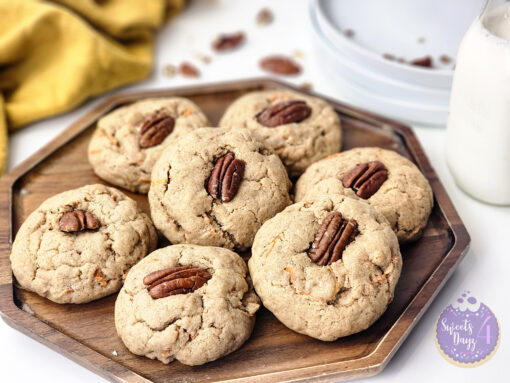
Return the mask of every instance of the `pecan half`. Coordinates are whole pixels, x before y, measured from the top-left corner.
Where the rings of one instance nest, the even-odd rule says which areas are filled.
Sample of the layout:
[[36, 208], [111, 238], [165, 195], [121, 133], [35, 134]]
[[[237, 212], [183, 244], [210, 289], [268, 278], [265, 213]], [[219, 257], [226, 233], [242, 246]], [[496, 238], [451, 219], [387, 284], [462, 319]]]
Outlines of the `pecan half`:
[[236, 32], [238, 33], [226, 34], [221, 34], [213, 41], [212, 45], [213, 49], [219, 52], [223, 52], [232, 50], [238, 48], [244, 41], [246, 35], [242, 32]]
[[143, 278], [143, 283], [148, 286], [148, 292], [153, 299], [158, 299], [173, 295], [190, 293], [202, 287], [212, 276], [205, 269], [192, 266], [181, 266], [179, 267], [167, 268], [150, 273]]
[[258, 122], [262, 125], [268, 127], [275, 127], [277, 126], [301, 121], [309, 117], [311, 113], [311, 108], [307, 105], [305, 101], [299, 100], [291, 100], [278, 103], [270, 106], [258, 114], [256, 116]]
[[296, 75], [300, 73], [301, 69], [299, 65], [293, 60], [289, 58], [282, 56], [269, 56], [260, 60], [259, 64], [260, 68], [266, 71], [274, 74], [287, 75]]
[[160, 144], [173, 130], [175, 122], [171, 116], [161, 112], [156, 112], [143, 120], [141, 126], [140, 131], [139, 144], [141, 148], [149, 148]]
[[61, 231], [66, 232], [77, 232], [82, 231], [87, 229], [92, 230], [98, 229], [100, 226], [100, 221], [90, 212], [77, 209], [66, 213], [60, 218], [59, 223], [59, 227]]
[[350, 244], [358, 233], [357, 222], [352, 219], [343, 219], [342, 215], [338, 212], [331, 212], [324, 220], [320, 226], [308, 251], [308, 255], [313, 262], [321, 266], [329, 265], [341, 258], [344, 250], [348, 244]]
[[235, 155], [231, 152], [230, 152], [217, 159], [209, 178], [206, 183], [206, 189], [211, 196], [216, 199], [221, 199], [222, 202], [230, 202], [236, 195], [243, 177], [245, 168], [245, 162], [239, 159], [235, 159]]
[[372, 161], [370, 162], [362, 163], [349, 171], [342, 179], [343, 187], [350, 188], [356, 192], [356, 195], [364, 199], [367, 199], [377, 192], [381, 186], [386, 180], [388, 176], [388, 172], [387, 169], [383, 163], [379, 161]]

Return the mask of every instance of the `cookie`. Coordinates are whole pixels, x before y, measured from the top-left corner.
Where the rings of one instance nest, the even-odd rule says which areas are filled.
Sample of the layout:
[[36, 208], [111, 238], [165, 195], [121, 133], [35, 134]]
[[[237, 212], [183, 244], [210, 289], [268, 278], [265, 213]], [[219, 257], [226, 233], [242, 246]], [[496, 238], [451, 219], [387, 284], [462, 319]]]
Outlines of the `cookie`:
[[117, 292], [121, 286], [126, 272], [142, 258], [155, 249], [157, 244], [157, 234], [149, 217], [139, 209], [136, 202], [114, 188], [98, 185], [89, 185], [58, 194], [44, 201], [37, 210], [31, 213], [19, 229], [13, 244], [10, 258], [13, 272], [19, 284], [25, 289], [32, 291], [57, 303], [85, 303]]
[[374, 147], [348, 150], [331, 156], [310, 166], [297, 182], [295, 186], [295, 201], [300, 201], [316, 193], [337, 193], [366, 201], [386, 217], [401, 243], [412, 241], [420, 237], [426, 225], [433, 206], [433, 193], [427, 180], [416, 166], [411, 162], [395, 152]]
[[299, 176], [309, 165], [327, 156], [340, 150], [342, 141], [342, 134], [339, 117], [335, 111], [328, 103], [321, 99], [294, 92], [283, 90], [270, 90], [250, 93], [239, 98], [227, 109], [219, 124], [221, 126], [233, 128], [247, 128], [251, 130], [264, 140], [268, 146], [278, 154], [287, 168], [291, 178]]
[[247, 274], [246, 264], [238, 255], [228, 249], [191, 245], [175, 245], [157, 250], [145, 258], [132, 268], [117, 298], [115, 306], [115, 323], [118, 334], [128, 349], [135, 354], [168, 363], [176, 359], [185, 365], [200, 365], [217, 359], [236, 350], [250, 337], [255, 321], [255, 314], [260, 305]]
[[255, 289], [264, 304], [284, 325], [297, 332], [325, 341], [330, 341], [367, 329], [382, 315], [393, 298], [395, 288], [401, 272], [402, 260], [397, 239], [383, 215], [364, 202], [340, 195], [323, 195], [314, 200], [307, 200], [291, 205], [264, 224], [257, 234], [252, 249], [252, 256], [249, 261], [249, 268]]
[[153, 166], [165, 147], [171, 144], [172, 140], [196, 128], [210, 125], [207, 118], [198, 107], [188, 99], [176, 97], [148, 99], [119, 108], [100, 119], [89, 145], [89, 161], [98, 176], [112, 184], [134, 192], [146, 194], [150, 187], [150, 177]]
[[269, 151], [249, 130], [243, 129], [232, 130], [216, 128], [201, 128], [193, 131], [165, 150], [155, 165], [152, 175], [152, 183], [149, 193], [151, 215], [156, 226], [173, 244], [186, 243], [223, 247], [242, 251], [250, 247], [256, 232], [263, 223], [291, 203], [289, 192], [291, 185], [284, 167], [278, 156]]

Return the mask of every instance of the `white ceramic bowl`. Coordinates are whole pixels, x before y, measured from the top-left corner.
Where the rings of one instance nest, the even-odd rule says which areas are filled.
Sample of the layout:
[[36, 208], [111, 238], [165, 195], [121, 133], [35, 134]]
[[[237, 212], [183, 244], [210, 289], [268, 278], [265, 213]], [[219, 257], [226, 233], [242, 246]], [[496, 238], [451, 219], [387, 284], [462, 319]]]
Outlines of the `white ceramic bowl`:
[[336, 49], [325, 37], [319, 28], [313, 12], [309, 15], [312, 28], [312, 32], [316, 38], [315, 44], [320, 46], [322, 54], [329, 67], [334, 66], [337, 73], [350, 82], [365, 88], [370, 89], [375, 93], [391, 98], [396, 98], [412, 102], [429, 104], [444, 107], [448, 105], [450, 92], [449, 89], [443, 89], [433, 88], [411, 84], [404, 82], [398, 81], [355, 63]]
[[[390, 6], [386, 0], [311, 0], [311, 11], [315, 15], [319, 29], [336, 50], [354, 64], [397, 81], [431, 88], [450, 89], [453, 72], [453, 63], [443, 65], [438, 58], [442, 55], [446, 55], [454, 59], [460, 40], [481, 7], [483, 0], [393, 0]], [[409, 60], [428, 55], [433, 56], [436, 68], [429, 69], [403, 64], [383, 58], [384, 52]], [[343, 33], [348, 29], [354, 30], [355, 35], [349, 38]]]

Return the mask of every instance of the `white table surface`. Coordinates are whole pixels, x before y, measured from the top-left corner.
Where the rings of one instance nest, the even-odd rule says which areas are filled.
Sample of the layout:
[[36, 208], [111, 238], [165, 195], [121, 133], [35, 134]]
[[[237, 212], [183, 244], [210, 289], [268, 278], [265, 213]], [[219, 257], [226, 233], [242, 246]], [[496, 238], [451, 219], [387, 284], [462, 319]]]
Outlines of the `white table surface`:
[[[506, 326], [510, 325], [510, 309], [508, 287], [510, 256], [508, 241], [510, 226], [510, 208], [489, 206], [476, 201], [465, 195], [455, 184], [445, 162], [445, 127], [427, 127], [413, 126], [414, 130], [454, 203], [472, 238], [471, 248], [462, 263], [400, 349], [381, 374], [364, 380], [375, 382], [393, 382], [397, 381], [430, 382], [435, 380], [467, 382], [484, 381], [509, 381], [505, 373], [510, 354], [510, 346], [506, 336]], [[193, 1], [181, 15], [166, 26], [158, 35], [155, 71], [148, 80], [122, 90], [152, 89], [244, 78], [263, 75], [257, 65], [258, 59], [269, 53], [291, 54], [297, 49], [305, 56], [300, 60], [304, 69], [303, 75], [289, 80], [295, 83], [312, 82], [317, 92], [342, 100], [342, 90], [330, 85], [313, 59], [311, 41], [308, 31], [307, 2], [291, 0], [269, 1], [203, 1]], [[470, 290], [474, 296], [489, 306], [498, 317], [503, 336], [498, 350], [490, 361], [476, 368], [466, 369], [454, 366], [443, 359], [436, 348], [433, 335], [435, 322], [444, 307], [453, 302], [464, 289]], [[99, 382], [104, 380], [91, 372], [22, 334], [12, 329], [0, 320], [0, 382]], [[10, 136], [9, 171], [62, 131], [104, 98], [104, 96], [85, 103], [80, 107], [68, 113], [36, 123]], [[217, 33], [244, 30], [248, 37], [246, 45], [235, 53], [218, 56], [211, 54], [213, 61], [207, 66], [195, 59], [195, 53], [210, 53], [210, 42]], [[201, 79], [167, 78], [162, 75], [162, 68], [169, 63], [178, 64], [182, 60], [189, 60], [200, 66], [202, 74]], [[255, 15], [262, 6], [270, 6], [275, 14], [275, 21], [270, 27], [257, 27], [254, 21]]]

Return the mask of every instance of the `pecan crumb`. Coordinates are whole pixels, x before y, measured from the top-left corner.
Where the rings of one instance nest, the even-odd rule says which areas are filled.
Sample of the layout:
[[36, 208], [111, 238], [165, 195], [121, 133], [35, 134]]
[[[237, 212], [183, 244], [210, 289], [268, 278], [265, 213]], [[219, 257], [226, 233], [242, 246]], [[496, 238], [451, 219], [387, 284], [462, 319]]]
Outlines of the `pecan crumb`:
[[307, 91], [311, 91], [313, 88], [313, 84], [309, 82], [304, 82], [298, 87], [301, 89]]
[[196, 78], [200, 77], [200, 72], [195, 66], [188, 62], [182, 62], [179, 67], [179, 72], [182, 76], [190, 78]]
[[260, 68], [266, 71], [274, 74], [285, 75], [296, 75], [300, 73], [302, 68], [298, 65], [295, 61], [288, 57], [279, 55], [271, 55], [273, 56], [268, 56], [260, 60], [259, 64]]
[[233, 50], [238, 48], [244, 43], [245, 37], [245, 33], [240, 31], [235, 33], [229, 34], [222, 34], [216, 37], [212, 44], [213, 49], [218, 52], [224, 52]]
[[426, 56], [424, 57], [415, 59], [410, 62], [411, 65], [418, 66], [426, 68], [432, 68], [433, 66], [432, 56]]
[[262, 26], [266, 26], [272, 23], [274, 19], [274, 16], [272, 12], [269, 8], [263, 8], [257, 13], [256, 20], [257, 25]]
[[452, 59], [448, 55], [444, 54], [440, 56], [439, 59], [443, 64], [447, 64], [451, 63]]
[[347, 29], [344, 31], [344, 35], [349, 38], [350, 38], [354, 37], [355, 33], [356, 32], [352, 29]]

